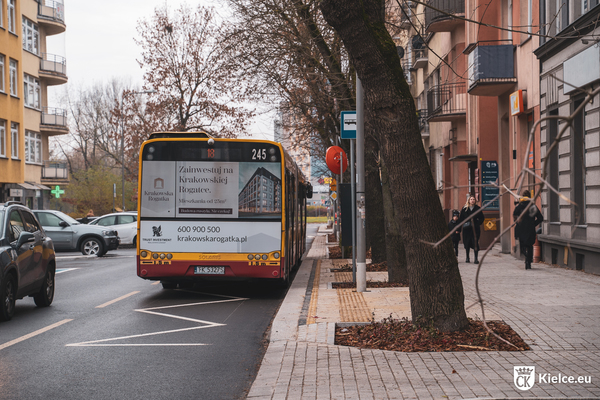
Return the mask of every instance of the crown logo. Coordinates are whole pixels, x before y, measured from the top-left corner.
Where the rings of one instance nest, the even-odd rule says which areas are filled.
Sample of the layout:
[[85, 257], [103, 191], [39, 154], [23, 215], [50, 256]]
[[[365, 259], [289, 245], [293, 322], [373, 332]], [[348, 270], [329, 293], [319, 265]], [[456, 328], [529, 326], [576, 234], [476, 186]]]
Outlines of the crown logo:
[[529, 375], [535, 370], [525, 367], [521, 367], [523, 368], [516, 369], [517, 374], [520, 375]]

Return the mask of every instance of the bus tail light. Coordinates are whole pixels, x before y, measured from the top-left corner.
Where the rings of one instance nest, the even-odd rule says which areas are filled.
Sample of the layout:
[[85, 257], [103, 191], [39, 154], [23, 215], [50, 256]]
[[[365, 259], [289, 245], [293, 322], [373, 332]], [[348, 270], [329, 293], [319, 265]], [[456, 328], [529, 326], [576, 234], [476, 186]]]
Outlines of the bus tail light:
[[278, 276], [278, 271], [273, 271], [272, 274], [275, 278], [276, 277]]
[[263, 254], [262, 257], [263, 260], [267, 260], [268, 259], [268, 255], [267, 254]]
[[279, 259], [280, 255], [280, 254], [276, 252], [276, 253], [273, 254], [273, 256], [275, 259]]
[[146, 258], [148, 256], [148, 252], [146, 251], [142, 251], [141, 253], [140, 251], [140, 255], [142, 258]]
[[249, 260], [253, 260], [254, 256], [251, 254], [249, 254], [248, 257]]

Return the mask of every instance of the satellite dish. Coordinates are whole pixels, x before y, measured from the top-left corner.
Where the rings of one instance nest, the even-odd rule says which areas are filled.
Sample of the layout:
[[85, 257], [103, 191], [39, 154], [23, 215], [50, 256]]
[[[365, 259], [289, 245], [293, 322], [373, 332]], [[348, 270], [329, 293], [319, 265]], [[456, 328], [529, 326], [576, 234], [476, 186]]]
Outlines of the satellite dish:
[[403, 58], [405, 53], [404, 48], [401, 46], [396, 46], [397, 50], [397, 51], [399, 58]]

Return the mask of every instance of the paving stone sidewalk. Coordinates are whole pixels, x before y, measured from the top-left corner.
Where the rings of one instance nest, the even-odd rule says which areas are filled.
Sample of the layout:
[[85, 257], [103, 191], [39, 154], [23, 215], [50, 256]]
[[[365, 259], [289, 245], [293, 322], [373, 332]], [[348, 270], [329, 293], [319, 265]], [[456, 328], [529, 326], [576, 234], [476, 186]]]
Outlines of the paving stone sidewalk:
[[[482, 266], [479, 285], [484, 300], [486, 320], [500, 319], [512, 326], [533, 350], [521, 352], [484, 352], [406, 353], [352, 348], [334, 345], [335, 324], [380, 320], [391, 315], [395, 318], [410, 317], [410, 305], [407, 288], [370, 289], [365, 293], [331, 289], [331, 283], [348, 277], [332, 271], [341, 261], [327, 259], [326, 230], [321, 229], [299, 270], [272, 325], [269, 345], [258, 374], [247, 398], [253, 400], [276, 399], [391, 399], [552, 398], [600, 398], [600, 276], [535, 263], [532, 270], [524, 270], [524, 263], [495, 249], [489, 253]], [[481, 318], [481, 308], [476, 304], [475, 279], [477, 265], [460, 262], [468, 316]], [[518, 390], [514, 381], [516, 366], [535, 367], [534, 384], [530, 390]], [[368, 273], [368, 280], [385, 280], [386, 273]], [[464, 261], [464, 251], [458, 261]]]

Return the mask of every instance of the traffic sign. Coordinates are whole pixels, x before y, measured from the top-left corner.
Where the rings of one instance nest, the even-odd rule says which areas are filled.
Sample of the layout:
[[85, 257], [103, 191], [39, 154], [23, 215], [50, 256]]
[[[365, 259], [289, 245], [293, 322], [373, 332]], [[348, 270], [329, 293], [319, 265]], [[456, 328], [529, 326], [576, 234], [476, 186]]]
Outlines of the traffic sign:
[[332, 200], [336, 200], [337, 198], [337, 191], [336, 193], [335, 191], [331, 193], [330, 196]]
[[337, 189], [337, 183], [335, 179], [332, 179], [330, 183], [330, 191], [336, 191]]
[[356, 111], [341, 111], [341, 139], [356, 139], [357, 123]]

